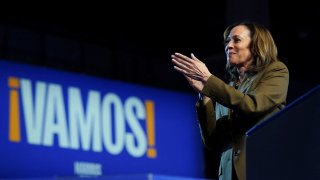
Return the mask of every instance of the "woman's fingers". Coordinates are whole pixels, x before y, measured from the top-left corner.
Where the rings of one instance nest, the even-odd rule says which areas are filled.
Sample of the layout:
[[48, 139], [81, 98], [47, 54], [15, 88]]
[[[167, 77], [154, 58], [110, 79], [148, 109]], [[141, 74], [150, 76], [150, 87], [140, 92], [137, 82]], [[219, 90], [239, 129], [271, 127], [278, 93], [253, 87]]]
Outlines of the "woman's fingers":
[[191, 53], [191, 58], [194, 60], [202, 62], [192, 53]]
[[[172, 59], [174, 63], [178, 65], [177, 62], [178, 63], [180, 64], [180, 67], [183, 67], [181, 65], [183, 65], [188, 68], [190, 69], [192, 67], [192, 63], [186, 60], [173, 55], [172, 54]], [[175, 63], [176, 61], [177, 63]]]
[[194, 61], [196, 61], [194, 60], [199, 61], [196, 57], [196, 59], [193, 59], [180, 53], [174, 53], [176, 54], [172, 55], [172, 58], [182, 62], [183, 63], [187, 64], [191, 65], [189, 64], [194, 64]]
[[183, 69], [185, 71], [189, 71], [190, 69], [188, 66], [182, 63], [181, 62], [174, 59], [172, 59], [172, 61], [179, 69]]

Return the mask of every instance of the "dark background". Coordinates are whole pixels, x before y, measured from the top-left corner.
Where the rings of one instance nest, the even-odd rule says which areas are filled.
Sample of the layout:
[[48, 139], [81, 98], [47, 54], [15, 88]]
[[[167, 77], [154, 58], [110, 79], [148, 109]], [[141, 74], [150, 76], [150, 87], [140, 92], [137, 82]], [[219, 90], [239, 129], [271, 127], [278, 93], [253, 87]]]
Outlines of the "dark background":
[[[170, 56], [175, 52], [179, 52], [187, 54], [193, 53], [207, 65], [211, 72], [219, 77], [224, 78], [225, 59], [222, 34], [227, 25], [239, 20], [252, 20], [267, 26], [270, 30], [278, 47], [279, 57], [288, 67], [290, 72], [290, 82], [288, 96], [288, 103], [290, 103], [314, 87], [319, 84], [319, 47], [320, 40], [318, 30], [320, 19], [320, 8], [313, 3], [307, 1], [281, 2], [273, 0], [244, 0], [240, 2], [235, 0], [220, 0], [212, 2], [184, 2], [175, 4], [162, 2], [138, 3], [121, 2], [111, 5], [106, 2], [100, 5], [82, 4], [60, 5], [54, 4], [38, 5], [32, 8], [24, 8], [22, 3], [19, 9], [2, 14], [0, 18], [0, 57], [4, 59], [85, 74], [110, 79], [187, 93], [197, 95], [186, 81], [182, 75], [174, 71]], [[206, 151], [207, 158], [207, 177], [216, 178], [218, 160], [216, 152]]]

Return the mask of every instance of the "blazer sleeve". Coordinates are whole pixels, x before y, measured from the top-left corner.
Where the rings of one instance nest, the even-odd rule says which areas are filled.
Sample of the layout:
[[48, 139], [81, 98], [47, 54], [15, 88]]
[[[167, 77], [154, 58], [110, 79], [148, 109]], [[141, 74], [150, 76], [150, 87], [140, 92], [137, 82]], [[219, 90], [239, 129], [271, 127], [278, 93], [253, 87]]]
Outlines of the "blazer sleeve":
[[200, 128], [200, 132], [202, 139], [203, 142], [206, 147], [210, 149], [213, 148], [217, 149], [222, 148], [226, 148], [231, 141], [230, 122], [227, 118], [228, 117], [223, 117], [225, 118], [224, 120], [220, 119], [216, 120], [215, 109], [215, 104], [216, 103], [211, 100], [210, 100], [206, 103], [205, 104], [202, 100], [198, 100], [196, 104], [196, 106], [198, 122]]
[[214, 75], [210, 76], [203, 89], [202, 93], [207, 96], [225, 106], [245, 116], [255, 117], [260, 116], [266, 114], [276, 107], [286, 103], [286, 98], [287, 94], [289, 79], [289, 72], [286, 66], [281, 62], [274, 62], [264, 69], [261, 76], [257, 80], [256, 78], [254, 84], [250, 89], [249, 93], [245, 94], [230, 86], [215, 76]]

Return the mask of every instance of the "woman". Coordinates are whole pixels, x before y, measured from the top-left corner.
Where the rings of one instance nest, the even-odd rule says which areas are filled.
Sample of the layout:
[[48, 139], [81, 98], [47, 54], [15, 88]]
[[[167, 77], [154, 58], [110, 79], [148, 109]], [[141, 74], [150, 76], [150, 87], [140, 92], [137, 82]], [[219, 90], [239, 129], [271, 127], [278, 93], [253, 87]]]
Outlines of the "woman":
[[228, 84], [211, 74], [205, 64], [192, 54], [188, 57], [180, 53], [176, 53], [171, 56], [174, 64], [174, 68], [185, 76], [191, 86], [201, 95], [196, 105], [201, 134], [206, 147], [211, 148], [224, 148], [221, 158], [219, 172], [219, 180], [225, 180], [238, 179], [242, 180], [246, 179], [245, 160], [245, 132], [259, 122], [284, 108], [285, 105], [289, 81], [289, 73], [287, 67], [277, 59], [277, 48], [271, 35], [268, 29], [255, 23], [245, 22], [240, 22], [227, 27], [224, 33], [225, 49], [227, 60], [226, 68], [229, 80]]

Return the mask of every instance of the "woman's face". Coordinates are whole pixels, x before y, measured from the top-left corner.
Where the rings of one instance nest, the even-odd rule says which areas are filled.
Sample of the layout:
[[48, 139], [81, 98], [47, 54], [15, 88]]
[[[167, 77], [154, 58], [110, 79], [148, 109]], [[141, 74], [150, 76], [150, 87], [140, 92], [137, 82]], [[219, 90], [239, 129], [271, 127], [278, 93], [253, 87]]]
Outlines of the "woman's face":
[[246, 26], [242, 25], [238, 25], [233, 28], [227, 38], [225, 44], [225, 50], [227, 57], [227, 61], [232, 65], [234, 65], [239, 68], [240, 67], [245, 67], [252, 62], [253, 58], [252, 54], [250, 50], [250, 41], [251, 43], [250, 33], [249, 29]]

